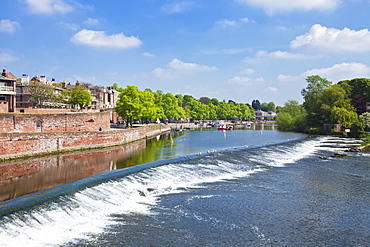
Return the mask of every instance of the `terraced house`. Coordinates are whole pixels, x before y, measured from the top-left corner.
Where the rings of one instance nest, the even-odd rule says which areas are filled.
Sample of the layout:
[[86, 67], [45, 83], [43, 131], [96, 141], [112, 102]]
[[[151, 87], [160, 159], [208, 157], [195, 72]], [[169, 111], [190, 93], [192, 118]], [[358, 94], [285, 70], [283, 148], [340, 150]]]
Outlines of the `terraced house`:
[[15, 112], [16, 106], [16, 78], [13, 74], [6, 71], [6, 69], [2, 69], [4, 70], [0, 76], [0, 112]]

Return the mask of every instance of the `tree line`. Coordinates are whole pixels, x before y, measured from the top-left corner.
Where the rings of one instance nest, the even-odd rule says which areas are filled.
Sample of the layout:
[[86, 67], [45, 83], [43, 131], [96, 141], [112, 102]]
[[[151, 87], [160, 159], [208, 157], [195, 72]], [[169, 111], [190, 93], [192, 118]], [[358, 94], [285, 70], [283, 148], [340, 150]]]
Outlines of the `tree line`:
[[77, 106], [81, 109], [88, 107], [92, 101], [92, 96], [89, 90], [85, 89], [89, 87], [87, 85], [75, 86], [67, 90], [64, 90], [59, 93], [55, 89], [55, 87], [60, 87], [62, 83], [55, 83], [52, 85], [44, 84], [37, 80], [28, 83], [23, 86], [28, 94], [29, 92], [29, 100], [33, 101], [36, 107], [44, 107], [46, 103], [53, 105], [64, 104], [68, 104], [73, 106]]
[[307, 83], [307, 87], [301, 90], [304, 101], [302, 105], [293, 100], [287, 101], [280, 111], [277, 121], [279, 130], [284, 130], [307, 131], [313, 133], [320, 133], [324, 124], [340, 124], [345, 128], [351, 129], [352, 136], [364, 136], [370, 128], [370, 113], [366, 112], [366, 102], [370, 102], [370, 79], [364, 78], [357, 78], [350, 80], [344, 80], [334, 84], [330, 81], [317, 75], [313, 75], [306, 78]]
[[227, 102], [219, 100], [215, 98], [202, 97], [198, 100], [190, 95], [185, 95], [168, 93], [158, 90], [155, 92], [150, 89], [146, 89], [142, 91], [136, 86], [129, 85], [125, 88], [120, 88], [116, 83], [112, 86], [120, 93], [115, 110], [116, 112], [132, 126], [132, 121], [135, 120], [149, 121], [157, 119], [185, 119], [189, 118], [196, 119], [206, 119], [213, 120], [220, 119], [245, 118], [249, 119], [254, 117], [254, 110], [250, 105], [242, 103], [237, 103], [231, 100]]

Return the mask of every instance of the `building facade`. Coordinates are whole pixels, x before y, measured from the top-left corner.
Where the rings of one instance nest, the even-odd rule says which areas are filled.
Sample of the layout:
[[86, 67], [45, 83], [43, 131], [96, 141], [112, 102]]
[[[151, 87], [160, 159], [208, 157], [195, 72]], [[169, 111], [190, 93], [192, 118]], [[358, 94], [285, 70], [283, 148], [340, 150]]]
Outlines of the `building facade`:
[[0, 112], [15, 112], [16, 104], [16, 79], [14, 75], [7, 73], [5, 68], [3, 71], [1, 75], [0, 76]]

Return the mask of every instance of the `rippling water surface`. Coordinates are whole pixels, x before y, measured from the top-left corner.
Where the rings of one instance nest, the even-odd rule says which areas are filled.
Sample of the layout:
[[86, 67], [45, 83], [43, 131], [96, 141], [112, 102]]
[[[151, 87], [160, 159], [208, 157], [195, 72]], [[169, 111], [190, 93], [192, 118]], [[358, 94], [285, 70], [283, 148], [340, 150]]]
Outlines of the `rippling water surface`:
[[31, 208], [17, 211], [0, 218], [0, 246], [7, 246], [136, 246], [370, 246], [370, 208], [370, 158], [368, 154], [350, 153], [340, 158], [331, 158], [332, 154], [343, 151], [350, 146], [358, 144], [355, 140], [326, 137], [304, 138], [300, 135], [273, 131], [239, 131], [227, 132], [226, 138], [221, 132], [213, 131], [190, 132], [165, 144], [158, 153], [174, 152], [179, 147], [178, 155], [186, 157], [151, 163], [140, 169], [126, 173], [130, 168], [104, 173], [104, 182], [60, 196]]

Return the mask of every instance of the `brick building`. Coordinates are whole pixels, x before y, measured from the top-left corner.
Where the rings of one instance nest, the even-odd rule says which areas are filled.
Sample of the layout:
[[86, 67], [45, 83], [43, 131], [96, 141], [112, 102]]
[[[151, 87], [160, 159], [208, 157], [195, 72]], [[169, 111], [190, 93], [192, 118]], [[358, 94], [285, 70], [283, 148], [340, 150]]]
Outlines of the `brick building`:
[[7, 72], [4, 68], [3, 71], [1, 75], [0, 76], [0, 112], [14, 112], [16, 107], [16, 101], [15, 97], [16, 93], [16, 79], [13, 74]]

